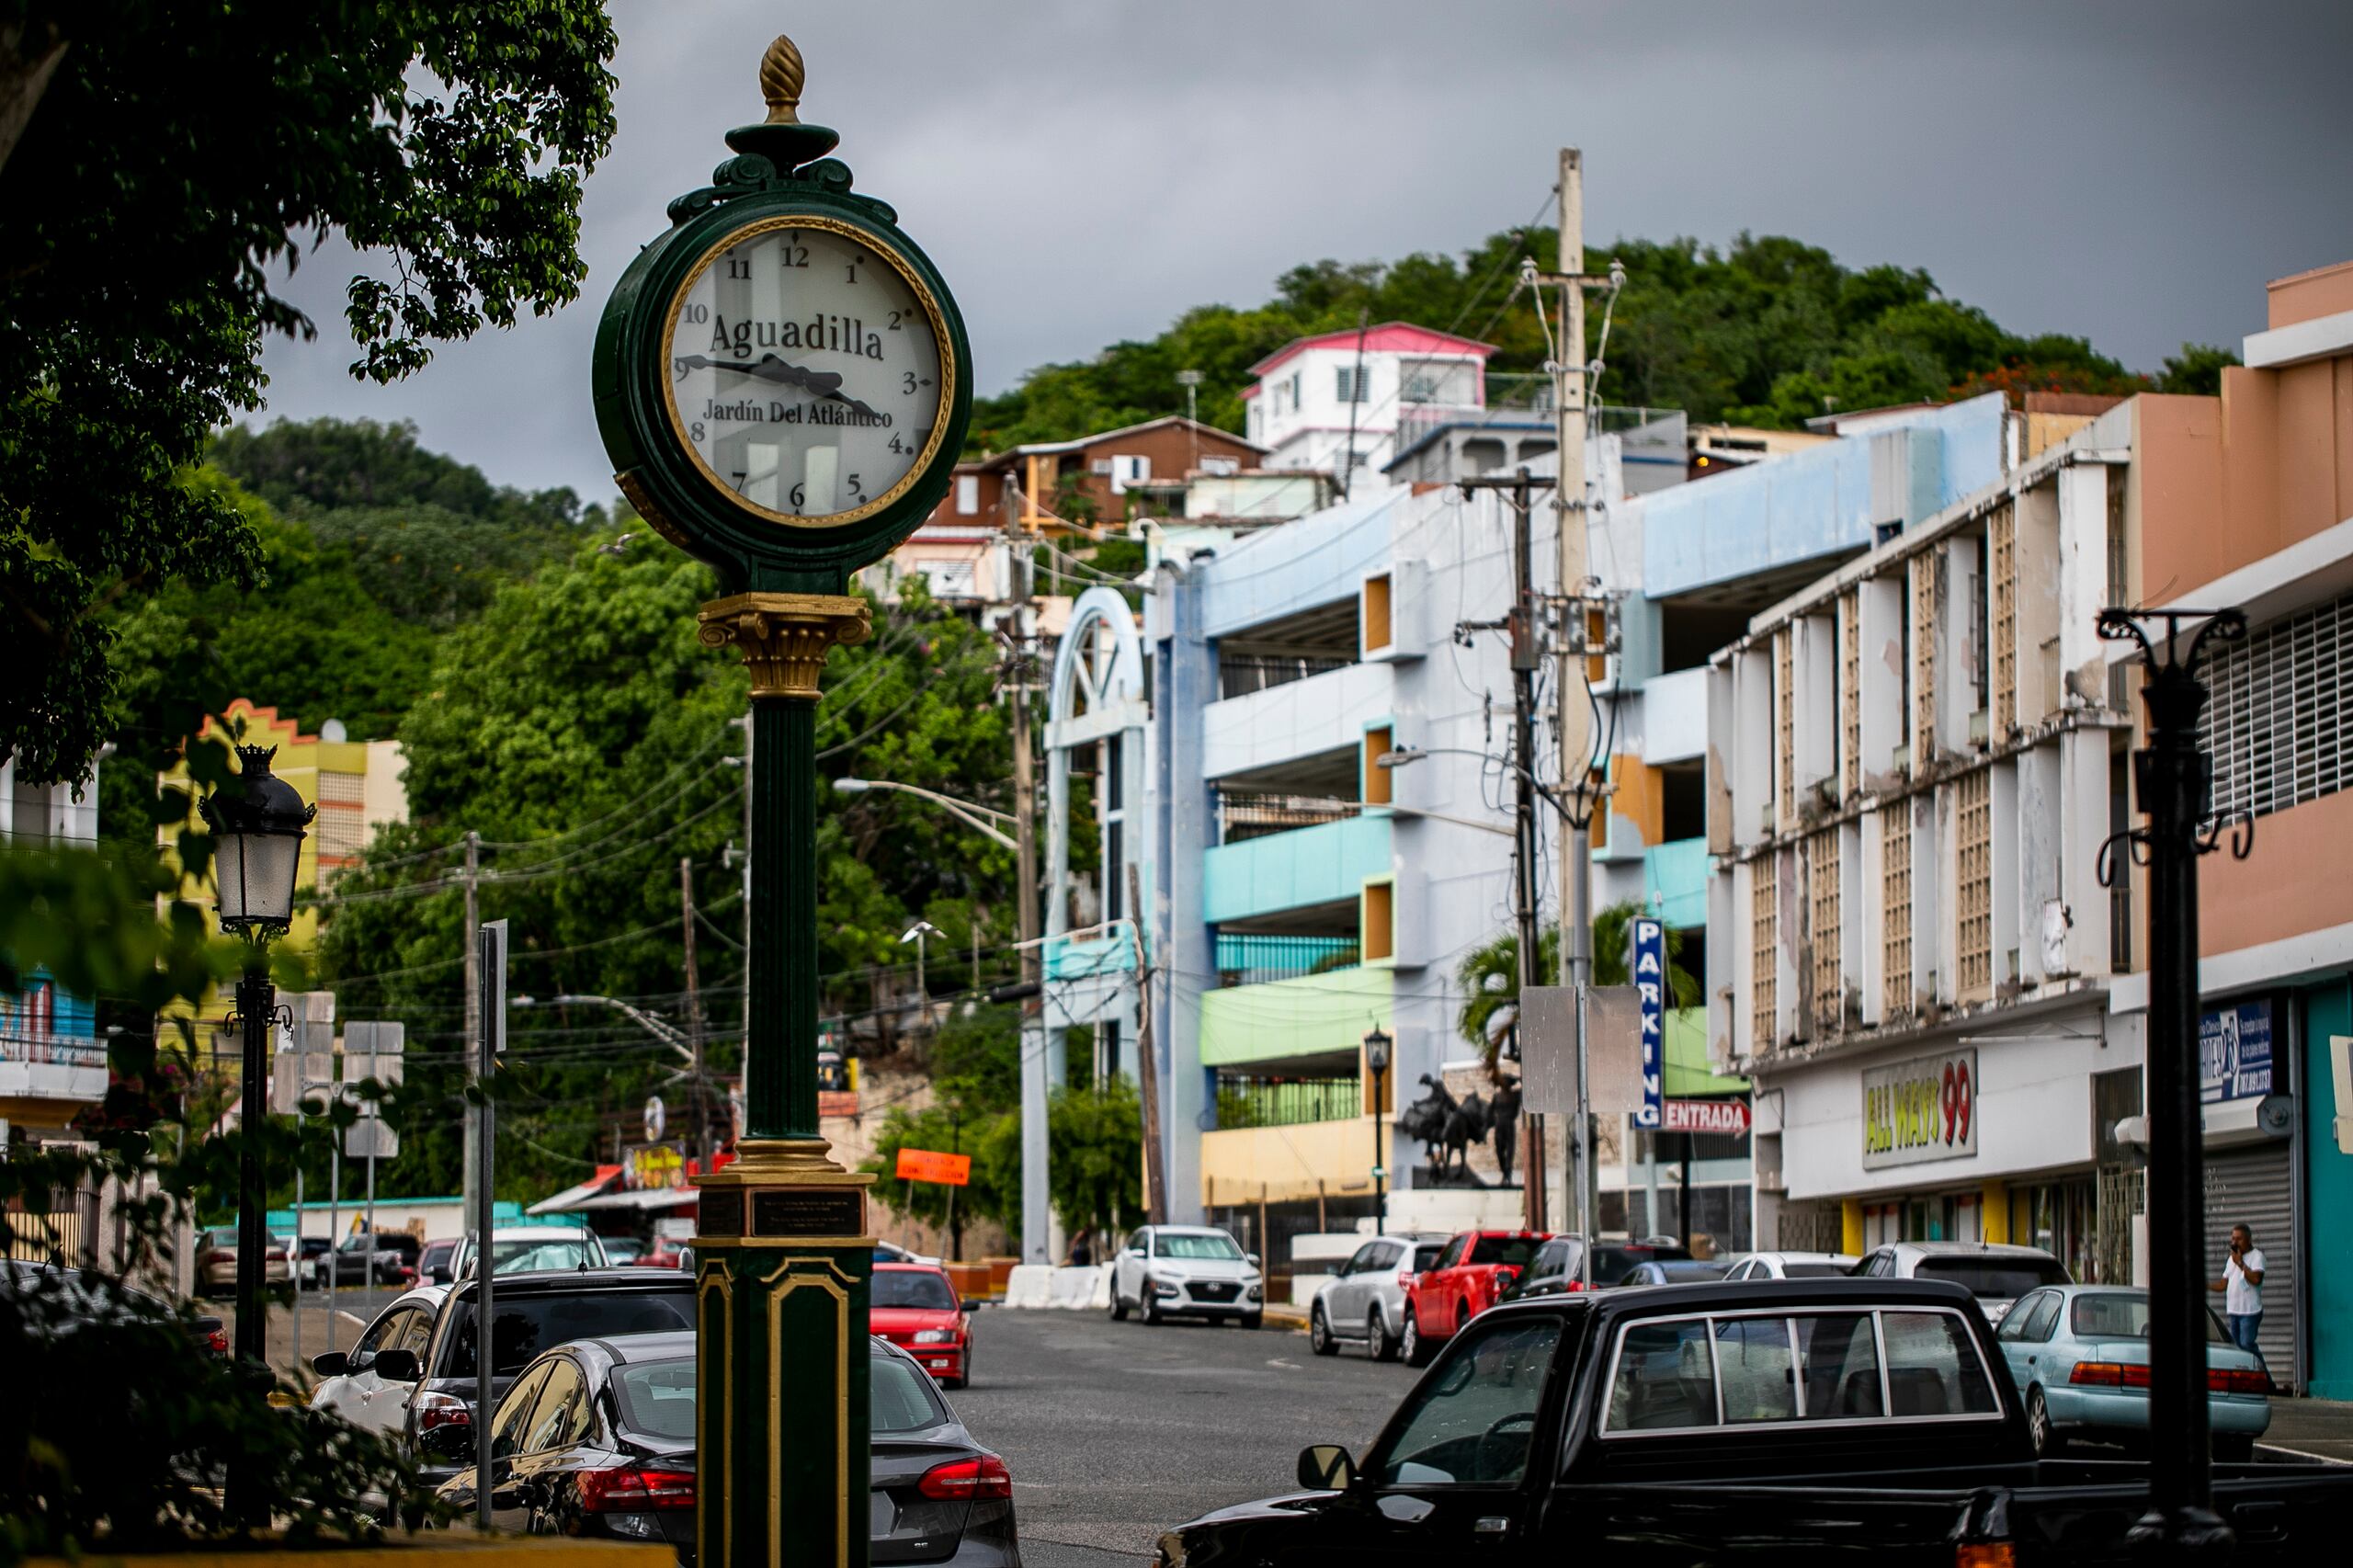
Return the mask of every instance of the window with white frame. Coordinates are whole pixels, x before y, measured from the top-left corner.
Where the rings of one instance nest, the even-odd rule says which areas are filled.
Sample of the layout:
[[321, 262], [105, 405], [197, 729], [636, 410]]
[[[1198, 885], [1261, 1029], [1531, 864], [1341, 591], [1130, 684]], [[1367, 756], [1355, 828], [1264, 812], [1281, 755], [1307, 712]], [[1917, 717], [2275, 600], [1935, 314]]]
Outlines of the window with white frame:
[[1336, 370], [1336, 400], [1344, 403], [1363, 403], [1369, 401], [1370, 371], [1368, 368], [1354, 366], [1340, 366]]
[[979, 476], [971, 474], [958, 476], [956, 493], [956, 509], [958, 514], [967, 516], [975, 515], [979, 510]]

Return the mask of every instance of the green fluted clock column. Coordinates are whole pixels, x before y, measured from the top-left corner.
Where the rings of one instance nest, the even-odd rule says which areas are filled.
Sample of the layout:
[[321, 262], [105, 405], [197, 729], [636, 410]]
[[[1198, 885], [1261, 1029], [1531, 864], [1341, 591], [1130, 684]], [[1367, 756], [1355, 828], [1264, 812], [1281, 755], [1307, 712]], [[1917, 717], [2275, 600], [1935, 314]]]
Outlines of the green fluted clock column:
[[814, 729], [821, 678], [830, 650], [870, 636], [867, 600], [850, 593], [850, 574], [883, 556], [944, 498], [971, 419], [971, 348], [951, 293], [888, 204], [854, 190], [832, 131], [798, 120], [803, 70], [798, 50], [779, 37], [758, 69], [767, 119], [727, 133], [733, 156], [667, 207], [671, 227], [645, 246], [618, 281], [599, 323], [593, 373], [597, 417], [620, 490], [654, 530], [718, 569], [722, 596], [701, 608], [700, 641], [738, 650], [751, 676], [755, 736], [745, 1115], [733, 1164], [701, 1175], [695, 1256], [698, 1337], [698, 1562], [704, 1568], [866, 1568], [870, 1541], [868, 1176], [832, 1160], [817, 1120], [818, 960]]

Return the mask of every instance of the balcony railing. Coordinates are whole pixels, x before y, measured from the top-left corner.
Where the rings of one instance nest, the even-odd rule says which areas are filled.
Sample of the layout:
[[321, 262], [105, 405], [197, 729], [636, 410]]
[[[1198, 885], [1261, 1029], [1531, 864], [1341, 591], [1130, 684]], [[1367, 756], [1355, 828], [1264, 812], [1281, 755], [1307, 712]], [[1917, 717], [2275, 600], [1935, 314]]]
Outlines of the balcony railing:
[[1219, 790], [1215, 793], [1220, 844], [1229, 845], [1274, 834], [1340, 821], [1360, 813], [1360, 803], [1324, 797], [1270, 792]]
[[68, 1036], [36, 1036], [18, 1033], [0, 1033], [0, 1061], [105, 1068], [108, 1060], [103, 1042], [90, 1037]]
[[1216, 1106], [1217, 1126], [1222, 1130], [1283, 1126], [1355, 1119], [1362, 1113], [1362, 1087], [1358, 1078], [1276, 1078], [1222, 1073], [1217, 1077]]
[[1353, 969], [1360, 965], [1360, 944], [1357, 937], [1220, 932], [1216, 938], [1216, 961], [1221, 987], [1228, 988], [1268, 983]]
[[1224, 654], [1219, 658], [1220, 699], [1230, 699], [1347, 667], [1356, 661], [1342, 657], [1287, 656], [1252, 654]]

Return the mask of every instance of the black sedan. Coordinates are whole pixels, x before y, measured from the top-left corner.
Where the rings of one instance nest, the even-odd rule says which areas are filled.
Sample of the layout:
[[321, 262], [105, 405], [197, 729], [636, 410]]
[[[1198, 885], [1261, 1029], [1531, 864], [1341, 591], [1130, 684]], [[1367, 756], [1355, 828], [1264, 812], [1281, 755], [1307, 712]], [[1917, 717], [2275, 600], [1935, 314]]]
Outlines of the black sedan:
[[[525, 1369], [496, 1408], [494, 1431], [493, 1522], [499, 1528], [541, 1534], [585, 1535], [667, 1541], [689, 1568], [695, 1557], [696, 1341], [690, 1333], [665, 1333], [582, 1339], [548, 1351]], [[906, 1352], [873, 1338], [870, 1345], [871, 1560], [874, 1563], [949, 1562], [971, 1568], [1013, 1568], [1019, 1561], [1009, 1474], [999, 1457], [977, 1444], [943, 1401], [930, 1378]], [[474, 1471], [469, 1468], [442, 1484], [439, 1496], [469, 1516], [475, 1506]]]

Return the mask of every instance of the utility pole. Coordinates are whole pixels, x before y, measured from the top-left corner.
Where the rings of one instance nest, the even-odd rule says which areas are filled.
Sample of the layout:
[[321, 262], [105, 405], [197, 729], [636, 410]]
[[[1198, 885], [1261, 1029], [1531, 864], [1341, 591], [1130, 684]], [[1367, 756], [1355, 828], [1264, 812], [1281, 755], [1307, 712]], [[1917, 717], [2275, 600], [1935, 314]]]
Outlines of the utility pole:
[[[1562, 824], [1560, 983], [1570, 989], [1575, 1006], [1576, 1112], [1569, 1147], [1574, 1176], [1575, 1231], [1588, 1239], [1596, 1233], [1594, 1127], [1588, 1088], [1587, 995], [1592, 983], [1590, 820], [1592, 812], [1607, 803], [1586, 791], [1592, 748], [1589, 685], [1584, 665], [1589, 623], [1584, 603], [1587, 575], [1586, 448], [1587, 413], [1581, 150], [1564, 147], [1559, 153], [1557, 279], [1562, 290], [1563, 338], [1552, 367], [1555, 384], [1559, 597], [1565, 620], [1576, 632], [1559, 638], [1555, 688], [1560, 786], [1568, 806]], [[1578, 1249], [1588, 1289], [1591, 1246]], [[1529, 1165], [1539, 1165], [1537, 1151], [1531, 1147]]]
[[[1540, 617], [1533, 582], [1532, 497], [1537, 483], [1523, 466], [1513, 478], [1463, 481], [1460, 488], [1504, 490], [1513, 512], [1512, 557], [1514, 589], [1512, 607], [1504, 624], [1508, 635], [1513, 697], [1512, 757], [1516, 785], [1514, 811], [1515, 872], [1513, 887], [1518, 953], [1517, 978], [1521, 996], [1541, 983], [1539, 907], [1534, 678], [1541, 655]], [[1547, 1230], [1544, 1165], [1540, 1123], [1524, 1111], [1521, 1119], [1523, 1206], [1527, 1229]]]
[[1138, 867], [1131, 861], [1126, 868], [1128, 899], [1138, 977], [1139, 1008], [1139, 1075], [1143, 1138], [1144, 1183], [1147, 1221], [1155, 1225], [1165, 1223], [1167, 1210], [1158, 1074], [1150, 1000], [1151, 966], [1144, 944]]
[[[464, 835], [464, 1029], [469, 1047], [481, 1038], [481, 971], [479, 958], [480, 932], [478, 897], [480, 836], [471, 829]], [[469, 1096], [464, 1111], [462, 1191], [464, 1211], [470, 1219], [475, 1214], [481, 1186], [477, 1129], [479, 1108]], [[470, 1086], [479, 1082], [479, 1054], [469, 1051], [467, 1074]], [[479, 1244], [486, 1248], [489, 1240], [485, 1233]]]
[[686, 1029], [689, 1054], [695, 1123], [695, 1145], [699, 1170], [707, 1175], [711, 1169], [712, 1153], [704, 1057], [704, 1033], [699, 1006], [696, 923], [691, 858], [682, 857], [679, 861], [684, 937], [684, 958], [686, 990]]
[[1022, 1177], [1021, 1258], [1027, 1265], [1056, 1262], [1047, 1170], [1050, 1155], [1047, 1116], [1059, 1052], [1051, 1049], [1041, 991], [1035, 768], [1029, 701], [1035, 627], [1029, 543], [1017, 535], [1008, 541], [1014, 591], [1012, 636], [1008, 662], [1013, 727], [1017, 934], [1022, 1015], [1020, 1064]]

